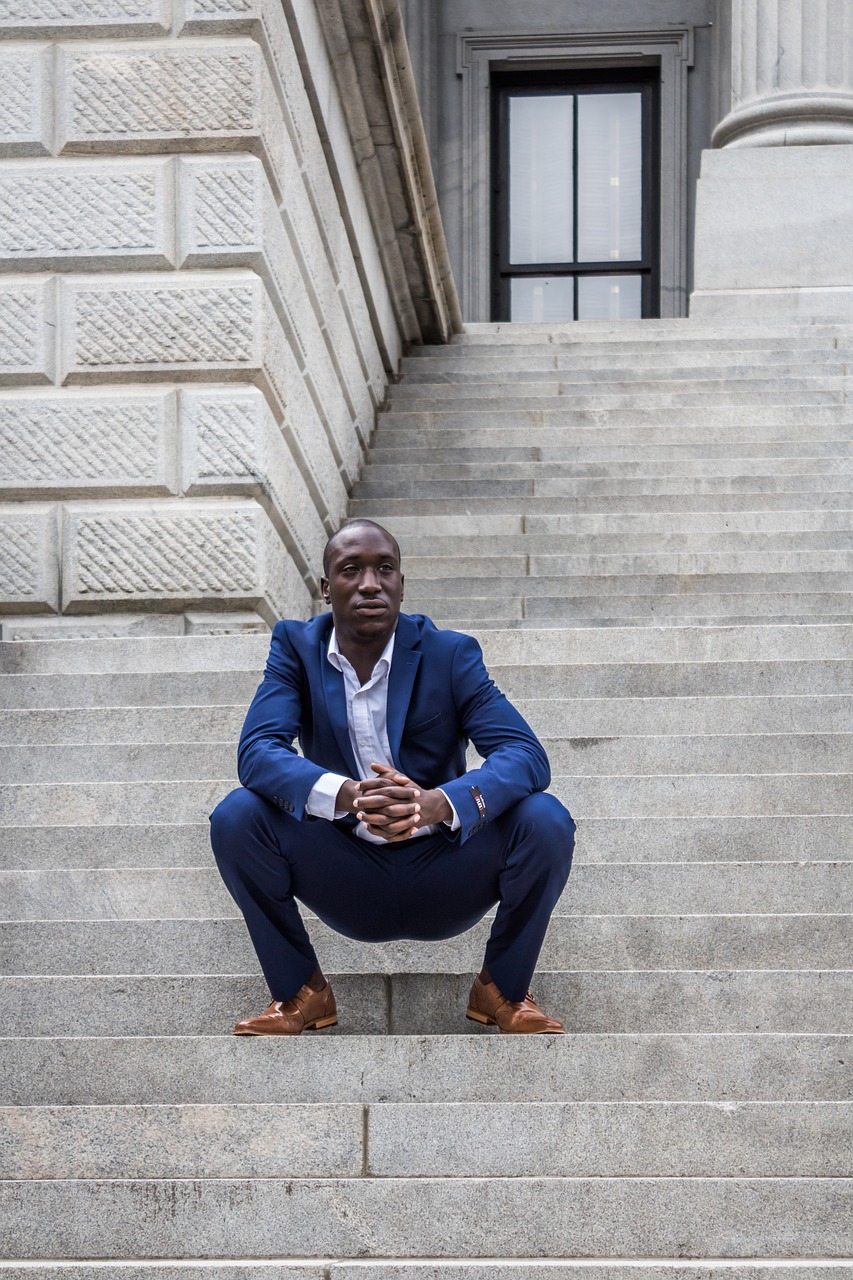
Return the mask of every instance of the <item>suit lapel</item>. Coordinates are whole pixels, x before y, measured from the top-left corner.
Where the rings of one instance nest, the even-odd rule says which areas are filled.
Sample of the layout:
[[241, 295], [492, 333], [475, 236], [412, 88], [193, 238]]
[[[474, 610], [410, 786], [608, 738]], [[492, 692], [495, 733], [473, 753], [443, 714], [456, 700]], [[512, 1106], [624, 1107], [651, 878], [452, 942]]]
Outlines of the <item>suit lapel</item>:
[[327, 653], [329, 641], [328, 633], [320, 639], [319, 651], [320, 671], [328, 719], [341, 755], [347, 766], [347, 775], [355, 780], [361, 775], [354, 759], [349, 737], [344, 679], [342, 673], [335, 669], [329, 661]]
[[394, 650], [389, 674], [387, 708], [387, 727], [389, 744], [393, 761], [399, 768], [399, 751], [403, 730], [415, 679], [422, 655], [419, 648], [420, 638], [416, 624], [407, 616], [400, 614], [395, 636]]

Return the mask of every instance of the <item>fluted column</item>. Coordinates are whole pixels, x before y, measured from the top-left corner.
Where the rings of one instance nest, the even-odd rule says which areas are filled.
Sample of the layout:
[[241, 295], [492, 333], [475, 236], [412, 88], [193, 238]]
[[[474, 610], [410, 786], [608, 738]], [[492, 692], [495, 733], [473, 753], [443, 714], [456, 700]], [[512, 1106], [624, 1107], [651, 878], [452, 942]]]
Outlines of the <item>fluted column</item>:
[[853, 143], [853, 0], [728, 0], [726, 17], [730, 18], [730, 67], [726, 69], [728, 94], [724, 94], [724, 115], [713, 134], [713, 147], [792, 146]]

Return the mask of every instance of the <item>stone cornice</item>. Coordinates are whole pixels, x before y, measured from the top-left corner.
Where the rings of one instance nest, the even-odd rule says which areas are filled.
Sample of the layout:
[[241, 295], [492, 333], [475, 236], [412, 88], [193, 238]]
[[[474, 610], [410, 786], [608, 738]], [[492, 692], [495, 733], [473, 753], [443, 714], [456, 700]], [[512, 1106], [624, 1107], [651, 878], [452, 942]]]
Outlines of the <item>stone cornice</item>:
[[405, 342], [447, 342], [463, 325], [438, 205], [427, 141], [421, 116], [398, 0], [318, 0], [317, 7], [337, 87], [344, 105], [346, 122], [395, 311]]

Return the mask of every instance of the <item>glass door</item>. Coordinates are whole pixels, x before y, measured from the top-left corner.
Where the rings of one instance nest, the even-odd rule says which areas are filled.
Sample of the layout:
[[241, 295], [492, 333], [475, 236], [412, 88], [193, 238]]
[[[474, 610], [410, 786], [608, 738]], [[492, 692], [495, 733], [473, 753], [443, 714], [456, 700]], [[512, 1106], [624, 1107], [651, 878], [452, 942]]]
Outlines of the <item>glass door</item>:
[[581, 319], [613, 320], [657, 315], [658, 309], [656, 270], [657, 221], [656, 212], [657, 170], [654, 141], [655, 81], [649, 73], [609, 73], [568, 77], [507, 75], [496, 78], [494, 96], [493, 320], [560, 322]]

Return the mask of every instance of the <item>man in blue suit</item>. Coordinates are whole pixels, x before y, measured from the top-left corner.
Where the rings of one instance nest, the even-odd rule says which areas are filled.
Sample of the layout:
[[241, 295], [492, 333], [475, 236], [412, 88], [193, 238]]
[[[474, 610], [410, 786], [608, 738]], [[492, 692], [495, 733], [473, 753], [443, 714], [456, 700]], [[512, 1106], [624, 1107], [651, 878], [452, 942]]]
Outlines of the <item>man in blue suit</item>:
[[[211, 839], [220, 873], [243, 914], [273, 999], [265, 1013], [238, 1023], [234, 1034], [291, 1035], [336, 1024], [336, 1005], [296, 905], [297, 898], [333, 929], [349, 938], [377, 942], [401, 938], [436, 940], [468, 930], [497, 903], [483, 968], [471, 988], [466, 1016], [509, 1033], [563, 1032], [562, 1024], [539, 1009], [528, 991], [548, 923], [570, 872], [575, 825], [556, 797], [543, 793], [551, 780], [547, 756], [529, 726], [490, 679], [474, 638], [438, 628], [425, 616], [401, 614], [404, 584], [397, 542], [387, 531], [370, 520], [347, 522], [327, 543], [321, 591], [332, 612], [306, 622], [281, 621], [274, 628], [266, 671], [246, 717], [237, 754], [242, 787], [225, 798], [211, 816]], [[470, 739], [485, 762], [467, 771], [466, 749]]]

